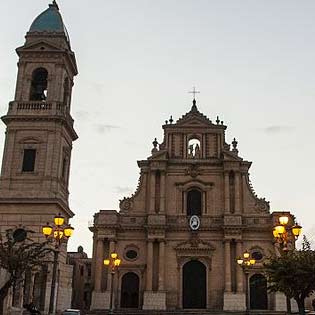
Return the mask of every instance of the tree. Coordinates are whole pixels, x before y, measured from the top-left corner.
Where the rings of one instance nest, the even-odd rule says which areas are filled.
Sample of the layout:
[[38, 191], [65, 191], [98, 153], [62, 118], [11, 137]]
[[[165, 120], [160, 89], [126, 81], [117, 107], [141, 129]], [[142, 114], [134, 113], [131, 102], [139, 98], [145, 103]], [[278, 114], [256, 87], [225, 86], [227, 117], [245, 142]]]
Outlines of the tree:
[[315, 251], [311, 250], [310, 244], [305, 237], [303, 240], [302, 250], [289, 251], [280, 257], [272, 256], [264, 265], [269, 284], [270, 284], [268, 288], [270, 292], [276, 292], [278, 291], [284, 293], [289, 298], [293, 298], [297, 303], [301, 315], [305, 315], [305, 298], [309, 296], [315, 289]]
[[[38, 266], [42, 265], [47, 253], [53, 250], [47, 246], [47, 241], [41, 243], [35, 242], [28, 238], [25, 229], [18, 229], [16, 230], [7, 230], [6, 233], [5, 240], [0, 234], [0, 268], [5, 270], [7, 272], [7, 276], [5, 282], [0, 288], [0, 315], [3, 315], [3, 308], [4, 300], [8, 294], [10, 288], [16, 286], [22, 281], [24, 273], [28, 270], [31, 270]], [[17, 233], [18, 230], [21, 233]]]

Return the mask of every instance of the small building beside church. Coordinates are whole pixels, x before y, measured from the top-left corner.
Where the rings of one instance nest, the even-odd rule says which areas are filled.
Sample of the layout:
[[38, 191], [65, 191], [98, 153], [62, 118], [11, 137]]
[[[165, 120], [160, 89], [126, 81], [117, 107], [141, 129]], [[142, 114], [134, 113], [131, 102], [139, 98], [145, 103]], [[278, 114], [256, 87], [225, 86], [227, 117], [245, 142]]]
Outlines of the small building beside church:
[[73, 265], [72, 286], [72, 296], [71, 307], [74, 309], [89, 310], [91, 302], [91, 258], [88, 258], [88, 255], [84, 251], [82, 246], [79, 246], [77, 252], [67, 252], [67, 258], [68, 264]]
[[226, 140], [226, 125], [218, 117], [213, 121], [198, 110], [195, 98], [190, 111], [174, 122], [172, 118], [163, 125], [164, 136], [160, 144], [155, 138], [151, 154], [147, 159], [138, 161], [140, 176], [138, 186], [134, 194], [121, 200], [119, 210], [102, 210], [94, 215], [94, 224], [90, 229], [93, 233], [92, 288], [93, 286], [91, 309], [108, 309], [111, 289], [110, 273], [103, 263], [103, 259], [108, 258], [112, 252], [117, 252], [122, 261], [113, 281], [114, 304], [116, 308], [128, 308], [153, 310], [203, 309], [232, 311], [245, 310], [245, 295], [246, 289], [245, 276], [241, 267], [237, 266], [236, 259], [247, 249], [256, 260], [255, 266], [249, 269], [249, 284], [250, 305], [252, 309], [271, 310], [286, 310], [285, 299], [281, 294], [267, 294], [267, 283], [263, 271], [263, 261], [274, 249], [272, 229], [280, 214], [279, 212], [270, 213], [270, 204], [263, 198], [257, 197], [250, 182], [249, 171], [251, 164], [239, 155], [238, 144], [235, 138], [230, 146]]

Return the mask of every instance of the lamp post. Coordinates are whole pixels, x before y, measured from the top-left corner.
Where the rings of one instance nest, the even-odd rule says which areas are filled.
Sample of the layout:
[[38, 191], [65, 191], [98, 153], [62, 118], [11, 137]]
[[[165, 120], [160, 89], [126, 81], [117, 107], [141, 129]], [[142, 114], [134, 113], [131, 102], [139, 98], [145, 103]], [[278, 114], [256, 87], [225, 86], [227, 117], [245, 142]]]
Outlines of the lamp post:
[[103, 260], [104, 265], [110, 268], [111, 276], [111, 282], [110, 301], [109, 314], [112, 314], [114, 310], [113, 299], [113, 288], [114, 276], [116, 271], [120, 265], [121, 263], [121, 259], [119, 258], [117, 253], [114, 252], [110, 254], [110, 258], [106, 259]]
[[[302, 228], [300, 225], [296, 224], [293, 225], [289, 225], [289, 216], [284, 213], [279, 217], [278, 221], [279, 220], [278, 224], [274, 226], [273, 230], [273, 234], [274, 240], [276, 244], [279, 244], [280, 250], [279, 255], [280, 253], [280, 256], [285, 254], [288, 250], [292, 249], [294, 249], [287, 245], [293, 242], [293, 243], [297, 240], [301, 233]], [[287, 295], [286, 297], [287, 311], [290, 315], [291, 311], [291, 303], [290, 299]]]
[[299, 224], [295, 224], [292, 226], [289, 225], [289, 216], [284, 214], [279, 217], [279, 224], [275, 225], [273, 229], [273, 234], [276, 244], [277, 242], [280, 246], [280, 250], [281, 249], [283, 253], [291, 249], [289, 247], [288, 249], [288, 244], [298, 239], [298, 238], [301, 233], [302, 228]]
[[64, 226], [65, 219], [60, 213], [54, 217], [54, 225], [50, 225], [47, 221], [47, 225], [42, 227], [42, 232], [45, 236], [45, 237], [53, 242], [55, 247], [54, 252], [53, 268], [52, 277], [52, 281], [50, 298], [49, 309], [49, 314], [54, 314], [55, 310], [55, 298], [57, 271], [59, 251], [60, 246], [62, 242], [70, 238], [73, 234], [74, 228], [69, 225]]
[[237, 260], [237, 264], [242, 268], [245, 275], [246, 287], [245, 286], [246, 293], [245, 291], [246, 305], [246, 315], [248, 312], [250, 307], [249, 306], [249, 292], [248, 285], [249, 267], [250, 267], [255, 265], [256, 261], [255, 259], [251, 257], [250, 253], [246, 250], [243, 254], [242, 257], [238, 257]]

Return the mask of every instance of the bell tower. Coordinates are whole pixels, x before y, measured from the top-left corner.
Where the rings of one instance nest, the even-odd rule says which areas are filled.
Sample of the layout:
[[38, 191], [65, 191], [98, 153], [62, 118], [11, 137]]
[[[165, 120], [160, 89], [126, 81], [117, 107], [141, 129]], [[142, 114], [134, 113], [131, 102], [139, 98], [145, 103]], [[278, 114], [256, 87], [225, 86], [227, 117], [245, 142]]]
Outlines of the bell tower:
[[23, 46], [16, 49], [19, 58], [16, 88], [14, 101], [10, 102], [7, 114], [1, 118], [6, 125], [6, 135], [0, 181], [0, 202], [20, 203], [37, 203], [54, 204], [55, 211], [61, 211], [69, 217], [73, 215], [68, 206], [68, 187], [72, 142], [78, 138], [73, 126], [74, 121], [71, 116], [71, 97], [74, 77], [78, 72], [74, 53], [71, 49], [69, 37], [61, 16], [57, 3], [53, 1], [48, 8], [35, 19], [26, 35], [26, 40]]
[[[0, 180], [0, 233], [10, 228], [22, 227], [33, 232], [30, 236], [33, 240], [41, 242], [44, 238], [42, 231], [43, 225], [53, 222], [54, 216], [59, 213], [65, 218], [65, 224], [69, 224], [69, 219], [74, 215], [68, 204], [68, 188], [72, 143], [78, 138], [73, 126], [74, 121], [71, 115], [71, 98], [74, 79], [78, 72], [74, 53], [71, 48], [70, 40], [56, 1], [53, 1], [46, 10], [35, 19], [26, 35], [24, 45], [16, 49], [19, 58], [17, 80], [14, 100], [10, 102], [7, 113], [1, 118], [6, 126], [6, 132]], [[55, 293], [52, 295], [52, 264], [49, 260], [41, 270], [37, 270], [30, 281], [25, 281], [22, 288], [27, 294], [18, 294], [14, 291], [7, 302], [7, 307], [13, 306], [22, 310], [22, 305], [32, 300], [45, 315], [53, 302], [55, 311], [61, 311], [71, 306], [72, 284], [72, 268], [66, 262], [67, 243], [62, 243], [59, 248], [58, 269], [55, 285]], [[33, 287], [32, 292], [26, 287]]]

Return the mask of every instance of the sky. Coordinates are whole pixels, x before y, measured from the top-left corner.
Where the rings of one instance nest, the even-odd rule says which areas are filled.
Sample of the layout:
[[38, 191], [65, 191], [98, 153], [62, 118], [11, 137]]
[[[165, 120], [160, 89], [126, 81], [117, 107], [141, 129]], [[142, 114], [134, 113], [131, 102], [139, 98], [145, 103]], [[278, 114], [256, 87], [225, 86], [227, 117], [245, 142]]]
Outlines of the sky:
[[[70, 185], [70, 206], [76, 215], [71, 221], [76, 230], [69, 244], [69, 250], [75, 250], [80, 244], [91, 255], [92, 235], [88, 228], [93, 219], [93, 215], [101, 209], [118, 209], [120, 199], [131, 194], [137, 186], [139, 171], [136, 161], [149, 157], [154, 137], [160, 142], [163, 136], [161, 126], [172, 114], [175, 120], [190, 110], [192, 95], [188, 93], [194, 85], [201, 92], [197, 98], [198, 109], [214, 121], [218, 114], [227, 126], [226, 140], [230, 143], [235, 136], [238, 141], [239, 155], [253, 164], [249, 173], [256, 193], [270, 201], [272, 211], [290, 210], [295, 214], [306, 236], [315, 243], [314, 197], [315, 193], [315, 144], [315, 60], [315, 0], [279, 0], [132, 0], [58, 0], [59, 6], [70, 36], [72, 48], [76, 54], [79, 72], [75, 80], [72, 101], [72, 113], [79, 139], [73, 144]], [[5, 114], [14, 94], [18, 60], [14, 49], [24, 44], [24, 37], [35, 17], [47, 8], [48, 0], [1, 0], [0, 5], [0, 114]], [[5, 125], [0, 123], [0, 152], [3, 152]]]

